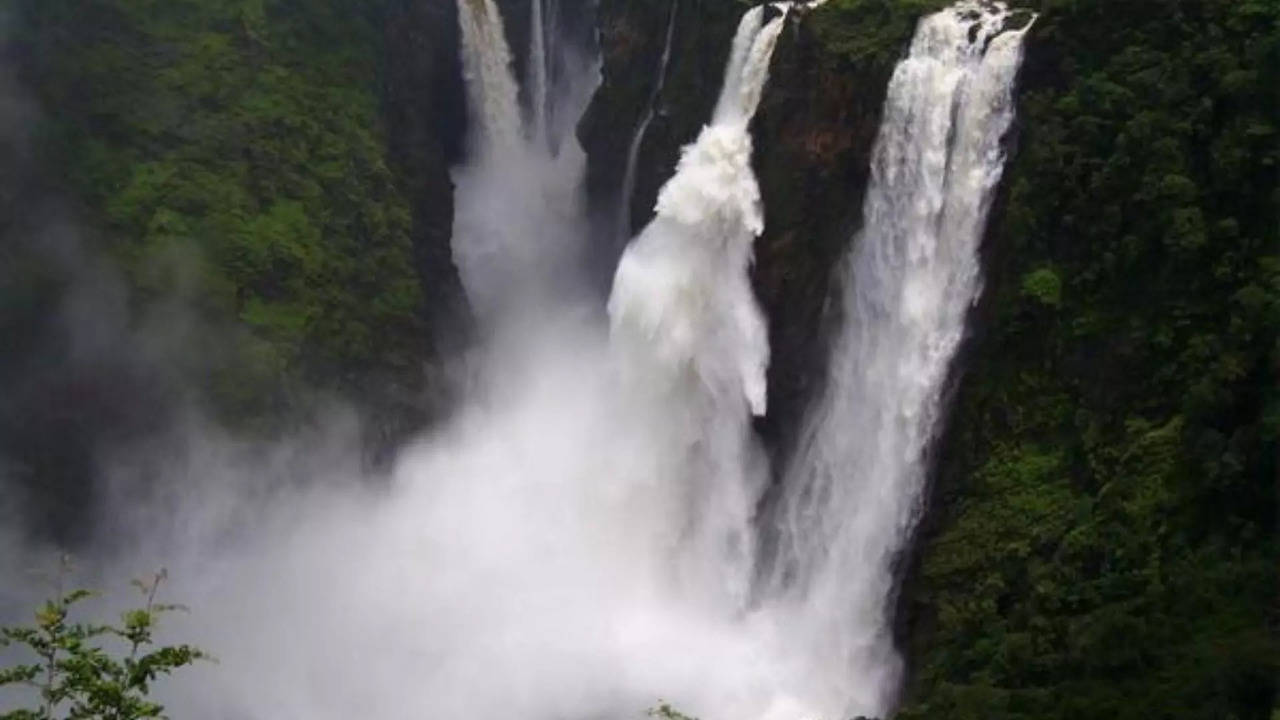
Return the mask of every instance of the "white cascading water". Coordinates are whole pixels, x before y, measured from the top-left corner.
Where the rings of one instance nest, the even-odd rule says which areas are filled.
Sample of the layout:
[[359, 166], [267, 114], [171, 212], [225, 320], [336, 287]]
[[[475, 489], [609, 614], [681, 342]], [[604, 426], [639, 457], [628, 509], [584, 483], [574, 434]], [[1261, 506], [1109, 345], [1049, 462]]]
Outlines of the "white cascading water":
[[[530, 46], [531, 106], [528, 114], [522, 115], [503, 20], [493, 0], [458, 0], [461, 51], [472, 118], [470, 129], [470, 161], [452, 172], [457, 189], [453, 239], [454, 259], [472, 307], [485, 325], [510, 314], [512, 308], [538, 306], [575, 284], [584, 236], [580, 194], [586, 157], [572, 135], [573, 126], [557, 119], [580, 114], [593, 87], [593, 69], [587, 60], [565, 60], [570, 75], [562, 92], [557, 93], [549, 71], [554, 48], [549, 46], [546, 22], [558, 14], [554, 0], [538, 0], [532, 9]], [[554, 112], [557, 101], [566, 108], [563, 113]]]
[[848, 715], [884, 716], [894, 701], [901, 666], [891, 635], [895, 561], [908, 543], [920, 511], [927, 470], [927, 451], [943, 417], [943, 390], [964, 333], [966, 318], [980, 291], [979, 247], [989, 207], [1005, 161], [1001, 142], [1013, 118], [1012, 86], [1020, 63], [1024, 29], [1005, 30], [1011, 14], [1002, 4], [967, 0], [921, 20], [907, 57], [897, 67], [890, 82], [863, 212], [864, 225], [844, 266], [843, 326], [835, 340], [824, 394], [807, 421], [795, 458], [787, 473], [779, 517], [781, 553], [773, 580], [776, 603], [794, 613], [790, 631], [820, 665], [839, 670], [822, 692]]
[[473, 150], [482, 153], [497, 152], [515, 145], [519, 138], [521, 126], [517, 85], [511, 71], [512, 58], [504, 33], [502, 18], [494, 0], [458, 0], [458, 15], [461, 45], [468, 50], [462, 53], [463, 70], [469, 106], [473, 110], [471, 119]]
[[685, 150], [674, 175], [659, 192], [654, 219], [625, 251], [617, 270], [609, 306], [613, 340], [638, 412], [653, 413], [664, 436], [656, 439], [654, 475], [684, 488], [685, 498], [675, 510], [685, 516], [681, 561], [693, 564], [684, 570], [692, 577], [715, 580], [711, 590], [722, 604], [737, 605], [745, 601], [753, 563], [751, 519], [761, 486], [758, 458], [754, 456], [748, 419], [765, 413], [768, 346], [765, 323], [748, 280], [753, 240], [764, 230], [760, 193], [751, 165], [752, 140], [747, 128], [767, 78], [769, 60], [785, 20], [785, 12], [765, 24], [763, 5], [746, 12], [735, 39], [721, 97], [723, 109]]
[[[388, 479], [361, 476], [357, 443], [346, 429], [257, 451], [196, 423], [175, 452], [120, 460], [116, 473], [172, 476], [181, 497], [151, 506], [122, 491], [120, 555], [95, 558], [103, 578], [132, 577], [165, 564], [172, 579], [164, 597], [191, 604], [192, 613], [170, 617], [160, 641], [193, 641], [221, 661], [181, 673], [158, 690], [174, 717], [226, 720], [465, 717], [471, 720], [635, 719], [661, 699], [705, 720], [834, 720], [889, 710], [898, 671], [888, 629], [893, 557], [910, 535], [924, 476], [924, 451], [940, 416], [939, 394], [978, 286], [976, 247], [999, 168], [1022, 32], [1002, 32], [1004, 13], [973, 1], [925, 19], [890, 88], [862, 234], [848, 263], [845, 329], [837, 343], [827, 394], [810, 421], [780, 509], [783, 556], [775, 575], [756, 588], [754, 516], [767, 468], [748, 423], [766, 410], [767, 336], [746, 272], [764, 220], [749, 129], [789, 5], [747, 11], [735, 37], [716, 111], [659, 194], [655, 217], [624, 253], [608, 305], [608, 326], [570, 261], [589, 239], [578, 202], [583, 160], [571, 133], [594, 78], [592, 62], [581, 62], [522, 118], [502, 23], [493, 0], [457, 0], [473, 133], [468, 166], [456, 169], [455, 259], [483, 332], [456, 415], [405, 450]], [[547, 144], [529, 129], [547, 117]]]
[[620, 242], [624, 242], [630, 238], [632, 230], [631, 202], [635, 189], [635, 176], [641, 147], [646, 133], [656, 113], [656, 107], [665, 86], [666, 75], [671, 55], [676, 19], [678, 15], [679, 0], [672, 0], [659, 64], [654, 86], [640, 120], [635, 129], [629, 146], [619, 198], [619, 206], [616, 232]]

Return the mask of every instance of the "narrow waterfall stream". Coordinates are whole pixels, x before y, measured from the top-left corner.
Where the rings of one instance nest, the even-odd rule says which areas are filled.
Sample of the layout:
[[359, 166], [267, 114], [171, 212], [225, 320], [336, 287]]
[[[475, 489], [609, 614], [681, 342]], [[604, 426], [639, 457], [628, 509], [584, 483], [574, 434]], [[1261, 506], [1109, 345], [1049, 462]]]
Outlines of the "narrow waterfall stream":
[[458, 5], [460, 40], [463, 49], [462, 58], [469, 105], [473, 112], [471, 126], [472, 140], [475, 152], [488, 153], [516, 145], [521, 127], [517, 84], [511, 70], [512, 57], [505, 37], [502, 17], [494, 0], [461, 0]]
[[529, 55], [526, 78], [530, 103], [530, 121], [529, 133], [533, 140], [546, 144], [553, 153], [563, 139], [559, 135], [556, 97], [558, 76], [565, 71], [567, 63], [565, 56], [566, 49], [560, 37], [560, 0], [532, 0], [530, 4], [530, 28]]
[[534, 139], [546, 142], [546, 137], [549, 107], [548, 97], [550, 93], [548, 37], [544, 6], [548, 0], [532, 0], [530, 15], [530, 34], [527, 82], [531, 99], [532, 132]]
[[[576, 290], [582, 255], [587, 245], [581, 198], [585, 157], [573, 134], [574, 126], [563, 117], [579, 117], [598, 78], [590, 62], [568, 56], [548, 22], [554, 23], [559, 14], [556, 0], [538, 0], [532, 5], [528, 73], [531, 86], [529, 111], [523, 114], [503, 21], [493, 0], [457, 0], [463, 61], [471, 116], [468, 162], [452, 171], [457, 188], [453, 240], [453, 256], [473, 309], [485, 325], [507, 315], [511, 308], [541, 306], [551, 296]], [[550, 72], [553, 65], [560, 67], [563, 75], [557, 83]]]
[[921, 509], [929, 447], [944, 415], [943, 390], [981, 284], [978, 251], [992, 197], [1004, 167], [1002, 140], [1013, 119], [1012, 87], [1021, 59], [1024, 28], [1005, 29], [1012, 15], [1003, 4], [965, 1], [921, 20], [908, 54], [893, 73], [872, 161], [870, 185], [863, 209], [864, 225], [843, 268], [843, 324], [835, 341], [824, 394], [807, 421], [796, 457], [786, 473], [784, 495], [778, 518], [782, 556], [772, 580], [774, 602], [793, 606], [795, 623], [790, 630], [820, 664], [837, 670], [823, 694], [844, 700], [848, 713], [881, 716], [893, 706], [901, 665], [891, 638], [895, 561], [908, 543]]
[[640, 120], [635, 129], [629, 147], [619, 197], [619, 206], [616, 232], [619, 243], [624, 243], [630, 238], [632, 221], [631, 204], [635, 189], [635, 175], [640, 151], [649, 126], [654, 118], [665, 85], [667, 70], [670, 62], [675, 26], [679, 8], [679, 0], [672, 0], [661, 54], [653, 89], [646, 104]]

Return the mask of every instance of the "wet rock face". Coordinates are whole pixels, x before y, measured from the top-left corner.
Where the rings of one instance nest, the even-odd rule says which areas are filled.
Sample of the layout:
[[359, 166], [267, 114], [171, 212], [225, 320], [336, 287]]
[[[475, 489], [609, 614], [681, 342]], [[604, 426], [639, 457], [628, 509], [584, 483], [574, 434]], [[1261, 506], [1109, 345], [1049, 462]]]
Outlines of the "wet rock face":
[[548, 52], [548, 79], [554, 89], [567, 71], [568, 55], [580, 52], [589, 54], [596, 45], [596, 10], [599, 0], [496, 0], [502, 17], [505, 34], [511, 54], [513, 71], [517, 79], [521, 105], [527, 110], [531, 107], [529, 75], [529, 56], [532, 37], [532, 15], [535, 3], [541, 3]]
[[831, 313], [837, 306], [830, 302], [839, 265], [861, 221], [861, 207], [890, 67], [871, 63], [856, 63], [827, 53], [816, 30], [821, 15], [793, 19], [773, 59], [771, 79], [753, 128], [756, 144], [756, 165], [766, 209], [766, 230], [756, 245], [755, 288], [770, 319], [770, 342], [774, 352], [769, 375], [771, 410], [759, 427], [777, 459], [783, 459], [801, 424], [804, 408], [820, 387], [825, 368], [825, 337], [840, 319]]
[[673, 6], [676, 13], [671, 52], [663, 88], [654, 105], [654, 114], [639, 150], [634, 193], [630, 199], [631, 235], [650, 221], [658, 191], [674, 171], [681, 147], [692, 141], [709, 117], [719, 93], [725, 62], [742, 7], [726, 0], [674, 0], [627, 0], [601, 0], [598, 12], [598, 28], [602, 59], [601, 83], [580, 124], [579, 137], [588, 155], [587, 190], [589, 207], [595, 227], [601, 285], [607, 291], [613, 268], [627, 240], [618, 236], [619, 195], [632, 139], [657, 85], [662, 53]]
[[396, 0], [388, 4], [384, 20], [384, 110], [388, 129], [389, 159], [402, 177], [401, 188], [411, 198], [415, 259], [426, 296], [425, 309], [439, 352], [447, 353], [458, 344], [465, 313], [465, 301], [450, 250], [453, 215], [453, 187], [448, 168], [462, 158], [466, 131], [466, 104], [458, 48], [456, 4], [453, 0]]
[[[422, 287], [424, 324], [429, 329], [424, 367], [440, 367], [463, 350], [469, 331], [469, 309], [451, 253], [454, 201], [450, 167], [463, 158], [467, 123], [465, 96], [459, 52], [455, 0], [390, 0], [382, 9], [382, 111], [387, 130], [387, 162], [396, 174], [400, 192], [408, 199], [412, 218], [413, 261]], [[396, 386], [378, 388], [374, 391], [396, 401], [385, 403], [391, 408], [369, 418], [365, 445], [373, 463], [379, 465], [388, 460], [401, 441], [446, 413], [450, 403], [447, 384], [427, 382], [423, 393]]]

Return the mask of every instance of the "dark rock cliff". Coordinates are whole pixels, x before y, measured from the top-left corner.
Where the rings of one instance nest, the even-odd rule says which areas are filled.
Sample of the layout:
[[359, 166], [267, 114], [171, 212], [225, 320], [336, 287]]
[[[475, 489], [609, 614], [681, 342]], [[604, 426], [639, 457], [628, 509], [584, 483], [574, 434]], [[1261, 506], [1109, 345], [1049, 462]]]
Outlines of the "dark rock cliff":
[[[411, 209], [413, 256], [423, 295], [423, 313], [430, 345], [422, 367], [438, 366], [463, 351], [470, 329], [469, 308], [452, 258], [451, 243], [454, 206], [450, 167], [463, 159], [467, 127], [467, 107], [458, 44], [457, 6], [455, 0], [388, 0], [379, 14], [383, 30], [381, 67], [382, 109], [387, 128], [387, 156]], [[430, 377], [412, 410], [382, 415], [368, 425], [378, 456], [393, 449], [406, 437], [447, 410], [449, 389], [444, 382], [433, 382]]]
[[892, 63], [869, 57], [851, 57], [833, 53], [821, 33], [822, 16], [796, 17], [775, 52], [770, 81], [753, 127], [757, 150], [755, 162], [766, 209], [766, 230], [756, 245], [755, 288], [769, 319], [772, 356], [769, 374], [770, 411], [759, 429], [782, 463], [802, 425], [805, 408], [821, 386], [825, 370], [826, 338], [833, 325], [839, 322], [838, 305], [832, 302], [843, 259], [861, 223], [861, 208], [869, 173], [869, 164]]
[[[627, 239], [614, 236], [619, 196], [633, 134], [654, 92], [673, 0], [602, 0], [598, 20], [602, 56], [601, 83], [581, 122], [578, 135], [588, 155], [587, 186], [589, 205], [598, 226], [592, 237], [605, 246], [602, 250], [608, 276]], [[724, 66], [741, 8], [723, 0], [674, 0], [677, 4], [671, 55], [663, 91], [656, 101], [654, 116], [640, 148], [635, 194], [631, 200], [632, 233], [648, 223], [659, 188], [671, 176], [682, 146], [693, 140], [711, 112], [720, 89]]]
[[433, 339], [442, 355], [454, 352], [465, 332], [466, 303], [450, 251], [453, 216], [453, 186], [448, 168], [462, 160], [467, 128], [466, 103], [458, 43], [456, 3], [452, 0], [390, 0], [384, 14], [383, 106], [388, 128], [388, 158], [401, 174], [401, 186], [409, 197], [413, 210], [413, 242]]

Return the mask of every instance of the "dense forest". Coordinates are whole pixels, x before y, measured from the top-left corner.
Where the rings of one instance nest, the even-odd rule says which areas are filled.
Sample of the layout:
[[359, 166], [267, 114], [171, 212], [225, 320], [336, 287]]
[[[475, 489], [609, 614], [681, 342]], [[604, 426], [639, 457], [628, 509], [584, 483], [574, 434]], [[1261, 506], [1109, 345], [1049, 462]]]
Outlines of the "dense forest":
[[13, 51], [27, 62], [21, 72], [48, 113], [38, 127], [42, 167], [60, 169], [48, 180], [73, 199], [114, 263], [120, 267], [137, 303], [177, 296], [205, 322], [245, 328], [207, 372], [210, 401], [234, 418], [263, 416], [289, 398], [299, 378], [330, 385], [367, 381], [374, 376], [417, 378], [416, 365], [429, 351], [423, 282], [414, 257], [411, 199], [403, 166], [390, 156], [390, 136], [379, 86], [386, 62], [379, 7], [358, 11], [343, 4], [296, 5], [229, 2], [34, 3], [20, 15], [27, 21]]
[[[1280, 663], [1280, 535], [1280, 4], [1272, 0], [1027, 0], [1037, 17], [1027, 37], [1007, 166], [983, 244], [985, 287], [949, 387], [952, 411], [931, 452], [930, 494], [913, 549], [900, 559], [895, 635], [907, 663], [899, 717], [917, 719], [1274, 718]], [[450, 256], [451, 166], [462, 158], [466, 116], [452, 0], [15, 0], [6, 16], [0, 128], [0, 475], [13, 482], [29, 532], [74, 544], [88, 523], [96, 458], [106, 448], [142, 440], [191, 406], [243, 437], [274, 438], [329, 401], [352, 404], [364, 418], [371, 464], [446, 411], [452, 389], [444, 378], [468, 344], [471, 321]], [[831, 327], [832, 271], [856, 231], [885, 88], [920, 16], [949, 4], [941, 0], [834, 0], [797, 16], [783, 34], [753, 132], [767, 227], [757, 243], [753, 283], [771, 324], [770, 413], [755, 423], [777, 465], [787, 458], [801, 411], [821, 388], [824, 340]], [[677, 12], [670, 66], [638, 164], [632, 230], [645, 225], [659, 189], [709, 114], [742, 1], [600, 0], [596, 12], [602, 81], [579, 126], [592, 219], [613, 217], [631, 128], [651, 96], [669, 12]], [[527, 16], [528, 2], [504, 0], [504, 14]]]
[[[454, 20], [437, 5], [414, 14], [409, 5], [200, 2], [17, 2], [5, 54], [16, 82], [7, 101], [29, 113], [14, 124], [3, 190], [5, 241], [3, 324], [6, 404], [0, 443], [29, 483], [33, 499], [59, 532], [85, 497], [95, 451], [151, 434], [183, 407], [195, 407], [233, 428], [269, 438], [294, 424], [331, 394], [368, 411], [374, 452], [435, 414], [443, 400], [425, 384], [424, 364], [436, 364], [465, 325], [447, 248], [451, 202], [445, 156], [457, 153], [463, 104], [435, 85], [457, 68], [456, 49], [435, 41]], [[388, 54], [426, 45], [424, 52], [392, 68]], [[93, 346], [81, 348], [85, 324], [95, 326]], [[76, 316], [60, 310], [70, 298], [83, 308]], [[71, 448], [54, 447], [70, 436]]]

